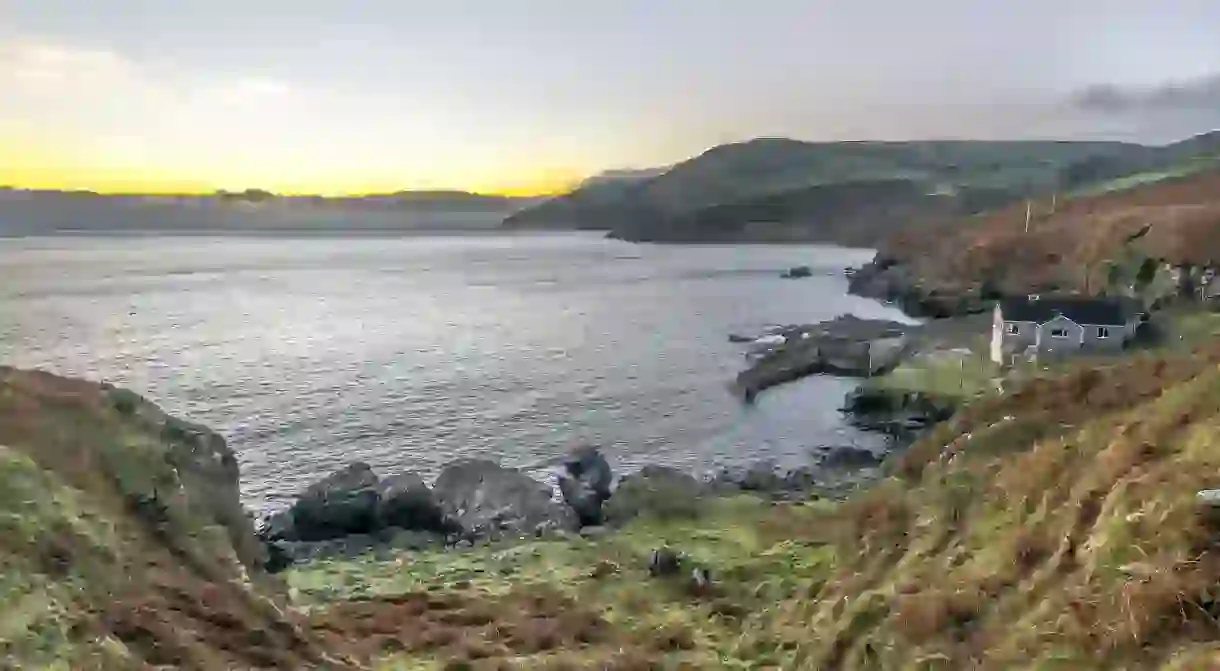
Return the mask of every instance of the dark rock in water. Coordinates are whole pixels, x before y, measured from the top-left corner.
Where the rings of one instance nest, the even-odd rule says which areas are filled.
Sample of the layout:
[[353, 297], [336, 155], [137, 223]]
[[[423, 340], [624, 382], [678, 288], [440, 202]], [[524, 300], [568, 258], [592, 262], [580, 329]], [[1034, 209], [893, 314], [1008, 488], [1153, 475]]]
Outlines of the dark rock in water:
[[604, 507], [605, 517], [610, 525], [621, 525], [637, 517], [648, 517], [660, 519], [690, 519], [700, 515], [703, 508], [705, 489], [701, 483], [690, 475], [671, 468], [651, 465], [634, 474], [624, 477]]
[[453, 525], [446, 518], [441, 506], [423, 480], [417, 474], [406, 472], [381, 480], [376, 487], [379, 497], [377, 508], [377, 521], [379, 527], [393, 527], [412, 530], [444, 532], [450, 531]]
[[659, 577], [676, 575], [680, 572], [681, 558], [678, 553], [667, 547], [663, 547], [653, 551], [650, 555], [648, 565], [649, 574], [655, 577]]
[[760, 461], [743, 467], [730, 467], [722, 469], [710, 479], [709, 484], [714, 490], [721, 493], [744, 492], [781, 500], [796, 500], [805, 498], [819, 486], [819, 479], [815, 471], [807, 467], [785, 470], [779, 469], [775, 463], [770, 461]]
[[843, 411], [854, 426], [864, 429], [882, 432], [900, 437], [908, 437], [952, 416], [956, 408], [955, 401], [917, 392], [900, 392], [882, 388], [875, 388], [864, 386], [847, 395]]
[[734, 343], [749, 343], [754, 342], [757, 338], [757, 336], [753, 336], [737, 334], [730, 334], [728, 337], [729, 342]]
[[787, 488], [784, 479], [780, 474], [774, 462], [766, 461], [761, 461], [743, 468], [729, 469], [724, 470], [717, 478], [718, 483], [733, 485], [738, 490], [750, 492], [772, 492]]
[[796, 266], [785, 271], [780, 277], [791, 279], [796, 278], [807, 278], [812, 276], [812, 269], [807, 266]]
[[878, 465], [883, 461], [883, 457], [872, 450], [851, 446], [822, 447], [822, 459], [821, 464], [826, 467], [839, 468], [870, 467]]
[[323, 541], [372, 532], [377, 528], [378, 491], [379, 479], [367, 463], [356, 462], [308, 487], [292, 507], [292, 517], [297, 538], [303, 541]]
[[541, 528], [575, 529], [577, 525], [575, 514], [567, 507], [554, 501], [551, 487], [535, 480], [518, 470], [506, 468], [488, 460], [461, 460], [445, 467], [435, 484], [433, 492], [447, 516], [459, 524], [466, 534], [492, 538], [507, 536], [533, 536]]
[[613, 473], [609, 464], [597, 448], [590, 446], [575, 449], [564, 463], [565, 472], [559, 476], [559, 487], [564, 500], [575, 512], [582, 526], [601, 524], [602, 518], [602, 505], [610, 497]]

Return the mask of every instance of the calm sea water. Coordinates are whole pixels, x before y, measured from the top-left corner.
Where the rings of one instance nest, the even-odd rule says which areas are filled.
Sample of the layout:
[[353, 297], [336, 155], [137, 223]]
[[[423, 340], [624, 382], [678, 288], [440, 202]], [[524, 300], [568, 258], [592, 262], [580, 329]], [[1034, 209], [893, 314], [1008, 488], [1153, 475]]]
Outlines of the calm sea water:
[[[71, 237], [0, 239], [0, 362], [122, 384], [146, 394], [168, 410], [223, 431], [240, 456], [247, 505], [276, 508], [313, 480], [355, 459], [365, 460], [384, 474], [408, 468], [433, 476], [446, 461], [465, 456], [487, 457], [534, 469], [581, 440], [599, 444], [622, 471], [658, 462], [698, 471], [765, 458], [801, 464], [812, 446], [868, 440], [844, 426], [837, 410], [852, 382], [814, 377], [763, 394], [755, 406], [743, 406], [726, 388], [744, 364], [741, 347], [727, 342], [729, 332], [758, 330], [769, 324], [818, 321], [848, 312], [867, 317], [902, 318], [895, 310], [847, 295], [842, 268], [867, 261], [871, 252], [812, 246], [643, 246], [578, 234], [377, 238], [191, 237]], [[813, 266], [816, 277], [799, 281], [779, 279], [780, 270], [798, 263]]]

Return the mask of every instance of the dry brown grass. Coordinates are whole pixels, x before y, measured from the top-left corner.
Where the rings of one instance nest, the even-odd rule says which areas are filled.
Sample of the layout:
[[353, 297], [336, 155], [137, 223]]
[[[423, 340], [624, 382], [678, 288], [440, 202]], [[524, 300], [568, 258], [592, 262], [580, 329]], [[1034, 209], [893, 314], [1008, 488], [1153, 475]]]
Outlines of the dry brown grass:
[[1220, 639], [1220, 523], [1200, 514], [1194, 492], [1220, 483], [1220, 342], [1191, 353], [1167, 358], [1137, 357], [1098, 371], [1078, 369], [1058, 377], [1036, 380], [1007, 397], [980, 401], [917, 446], [894, 468], [895, 477], [841, 509], [838, 567], [815, 601], [791, 611], [819, 635], [798, 669], [997, 668], [1212, 668], [1214, 642]]
[[1054, 285], [1066, 290], [1098, 290], [1103, 282], [1105, 260], [1125, 257], [1121, 250], [1128, 239], [1147, 228], [1147, 232], [1132, 244], [1146, 255], [1176, 263], [1208, 264], [1220, 262], [1220, 172], [1206, 172], [1129, 189], [1062, 201], [1052, 215], [1048, 202], [1038, 202], [1028, 233], [1025, 229], [1025, 203], [972, 217], [904, 230], [883, 245], [887, 254], [909, 266], [928, 288], [960, 289], [989, 278], [1010, 292], [1034, 291]]

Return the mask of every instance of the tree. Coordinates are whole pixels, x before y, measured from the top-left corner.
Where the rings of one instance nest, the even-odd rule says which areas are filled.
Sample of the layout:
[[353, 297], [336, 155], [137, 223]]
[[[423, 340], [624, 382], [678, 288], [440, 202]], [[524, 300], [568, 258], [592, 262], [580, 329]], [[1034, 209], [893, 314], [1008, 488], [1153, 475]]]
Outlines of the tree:
[[1123, 293], [1127, 286], [1125, 270], [1122, 263], [1111, 260], [1107, 260], [1103, 262], [1105, 283], [1103, 287], [1103, 293], [1112, 294], [1110, 293], [1119, 294]]

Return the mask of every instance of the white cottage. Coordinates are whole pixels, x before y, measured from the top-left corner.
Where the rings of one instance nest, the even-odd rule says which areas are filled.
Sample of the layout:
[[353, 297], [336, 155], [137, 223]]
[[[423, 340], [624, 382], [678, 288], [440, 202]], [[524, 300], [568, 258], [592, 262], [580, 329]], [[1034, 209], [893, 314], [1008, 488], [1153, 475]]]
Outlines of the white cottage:
[[1135, 335], [1144, 315], [1135, 300], [1116, 298], [1068, 297], [1044, 297], [1032, 296], [1002, 300], [994, 307], [991, 358], [995, 363], [1004, 364], [1018, 356], [1067, 355], [1083, 351], [1120, 351]]

